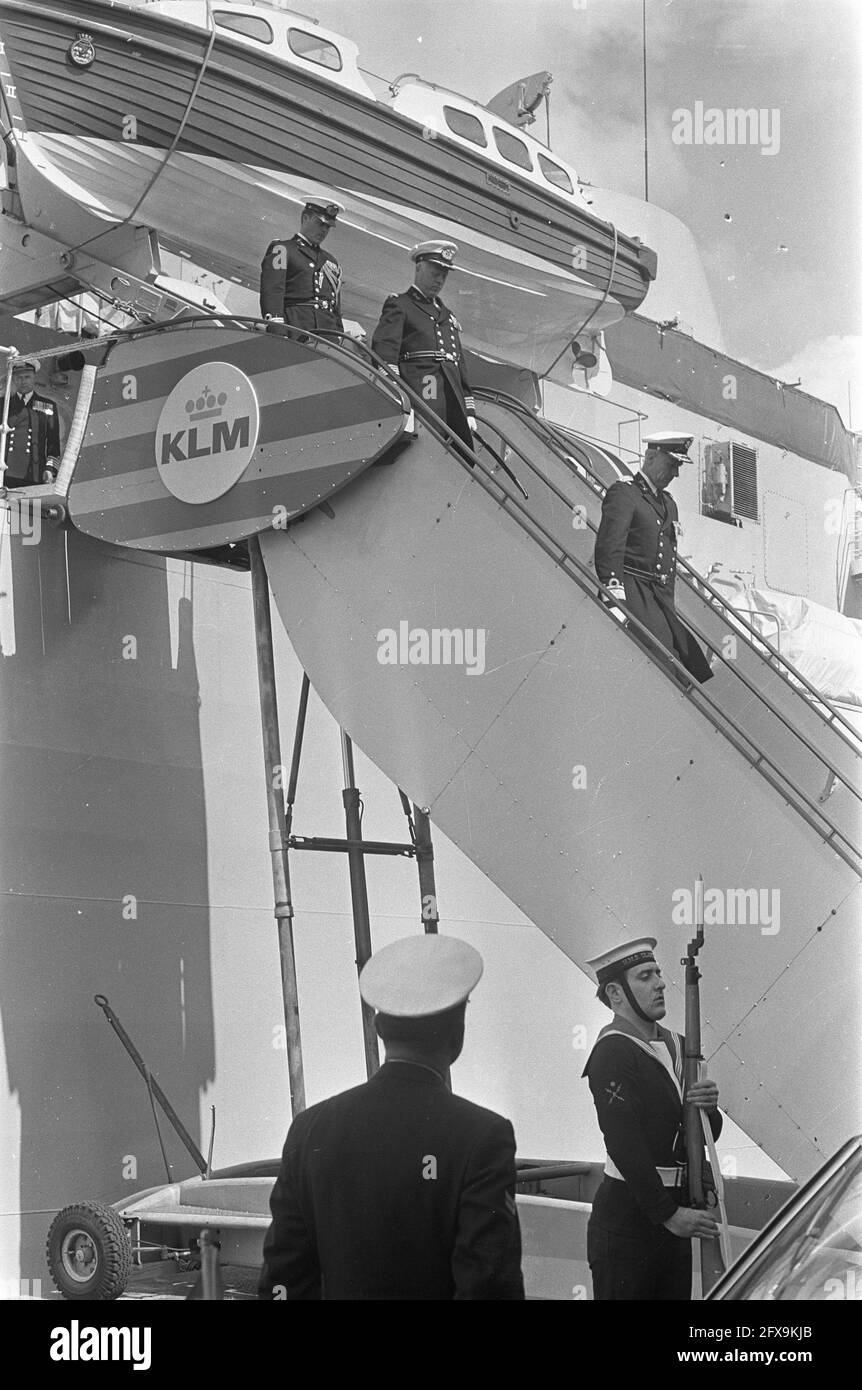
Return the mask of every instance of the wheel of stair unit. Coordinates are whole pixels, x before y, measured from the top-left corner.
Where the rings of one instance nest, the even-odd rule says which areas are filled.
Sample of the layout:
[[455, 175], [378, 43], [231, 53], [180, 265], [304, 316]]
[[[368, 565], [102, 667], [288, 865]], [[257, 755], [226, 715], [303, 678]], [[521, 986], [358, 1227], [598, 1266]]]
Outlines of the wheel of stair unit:
[[54, 1219], [48, 1233], [46, 1250], [48, 1267], [55, 1284], [67, 1300], [109, 1301], [117, 1298], [125, 1289], [131, 1267], [131, 1253], [129, 1239], [122, 1219], [112, 1207], [96, 1202], [84, 1202], [63, 1208]]

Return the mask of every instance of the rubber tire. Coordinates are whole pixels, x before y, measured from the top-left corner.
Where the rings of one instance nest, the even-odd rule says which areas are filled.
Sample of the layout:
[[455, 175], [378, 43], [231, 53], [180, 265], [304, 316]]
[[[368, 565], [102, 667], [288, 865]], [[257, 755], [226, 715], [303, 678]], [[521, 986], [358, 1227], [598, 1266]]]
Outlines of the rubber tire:
[[[131, 1269], [131, 1251], [129, 1239], [122, 1219], [112, 1207], [96, 1202], [83, 1202], [63, 1208], [54, 1219], [48, 1231], [46, 1246], [47, 1263], [53, 1281], [66, 1300], [110, 1301], [117, 1298], [125, 1289]], [[86, 1280], [74, 1277], [64, 1263], [63, 1244], [75, 1232], [80, 1232], [90, 1239], [95, 1262], [92, 1272]]]

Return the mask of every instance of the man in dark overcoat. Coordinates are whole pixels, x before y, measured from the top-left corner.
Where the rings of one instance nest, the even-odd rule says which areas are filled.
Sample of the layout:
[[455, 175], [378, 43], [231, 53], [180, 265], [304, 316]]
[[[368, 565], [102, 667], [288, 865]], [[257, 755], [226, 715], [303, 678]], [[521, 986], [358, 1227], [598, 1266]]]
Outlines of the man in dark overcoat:
[[671, 651], [696, 680], [703, 683], [712, 677], [711, 665], [698, 643], [679, 618], [673, 605], [679, 526], [677, 504], [666, 489], [684, 463], [693, 463], [687, 452], [693, 437], [666, 433], [647, 436], [643, 466], [632, 480], [614, 482], [607, 490], [602, 507], [602, 515], [596, 538], [594, 562], [598, 577], [663, 646]]
[[[38, 359], [25, 358], [13, 366], [7, 425], [4, 485], [9, 488], [20, 488], [50, 481], [56, 476], [61, 454], [58, 408], [56, 402], [35, 391], [36, 376], [40, 366]], [[0, 421], [3, 417], [5, 398], [0, 397]]]
[[372, 348], [428, 405], [471, 450], [472, 434], [477, 428], [475, 405], [468, 380], [460, 336], [460, 324], [439, 296], [454, 263], [458, 248], [454, 243], [442, 240], [421, 242], [411, 252], [414, 268], [414, 284], [404, 293], [387, 298], [372, 339]]
[[272, 325], [288, 325], [313, 332], [325, 331], [344, 332], [341, 310], [342, 270], [336, 258], [321, 246], [343, 209], [343, 205], [322, 192], [304, 205], [299, 232], [288, 238], [276, 240], [268, 246], [261, 267], [260, 290], [261, 314]]
[[259, 1297], [270, 1300], [522, 1300], [520, 1227], [515, 1205], [515, 1139], [510, 1121], [450, 1092], [447, 1070], [461, 1053], [467, 997], [482, 975], [482, 957], [467, 943], [440, 934], [404, 938], [376, 952], [359, 977], [362, 997], [376, 1011], [376, 1028], [386, 1047], [386, 1062], [368, 1081], [311, 1107], [294, 1119], [285, 1143], [279, 1175], [271, 1197], [272, 1223], [265, 1240]]

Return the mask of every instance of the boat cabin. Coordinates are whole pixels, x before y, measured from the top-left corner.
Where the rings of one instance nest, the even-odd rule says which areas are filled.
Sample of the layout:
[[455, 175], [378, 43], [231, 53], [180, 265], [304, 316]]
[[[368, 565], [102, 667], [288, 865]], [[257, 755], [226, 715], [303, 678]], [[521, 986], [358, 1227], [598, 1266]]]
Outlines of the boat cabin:
[[413, 73], [393, 83], [394, 97], [390, 104], [393, 110], [415, 121], [434, 136], [443, 136], [464, 148], [477, 152], [498, 166], [503, 177], [508, 173], [525, 178], [545, 192], [560, 194], [581, 208], [589, 205], [581, 190], [577, 174], [573, 168], [522, 129], [509, 124], [481, 105], [447, 89], [425, 81]]
[[210, 15], [217, 30], [258, 52], [267, 51], [275, 58], [372, 100], [376, 100], [375, 94], [358, 69], [358, 45], [322, 27], [317, 20], [274, 3], [238, 5], [228, 2], [221, 4], [216, 0], [159, 0], [134, 0], [135, 5], [163, 13], [166, 17], [204, 29], [210, 29]]

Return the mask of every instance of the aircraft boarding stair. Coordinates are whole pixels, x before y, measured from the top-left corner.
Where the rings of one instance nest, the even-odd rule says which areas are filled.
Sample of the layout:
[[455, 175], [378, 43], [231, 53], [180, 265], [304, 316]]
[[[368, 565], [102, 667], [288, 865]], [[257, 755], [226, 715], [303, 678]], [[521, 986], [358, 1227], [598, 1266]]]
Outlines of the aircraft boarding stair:
[[[859, 1121], [851, 1112], [859, 1089], [850, 1058], [836, 1070], [835, 1020], [858, 1012], [859, 850], [853, 834], [858, 798], [851, 770], [856, 750], [749, 637], [742, 625], [687, 583], [680, 584], [679, 611], [712, 647], [737, 635], [737, 654], [708, 685], [684, 691], [661, 654], [648, 650], [603, 607], [590, 563], [593, 539], [589, 525], [572, 526], [575, 506], [594, 522], [601, 502], [588, 482], [514, 411], [495, 405], [494, 430], [511, 440], [510, 466], [530, 496], [524, 500], [485, 450], [473, 469], [414, 404], [419, 435], [392, 465], [367, 470], [325, 512], [314, 511], [285, 532], [264, 531], [259, 538], [276, 602], [298, 657], [332, 714], [367, 755], [578, 965], [612, 941], [647, 930], [658, 937], [665, 976], [681, 992], [680, 957], [693, 930], [684, 895], [702, 870], [713, 917], [706, 916], [709, 972], [703, 1047], [728, 1112], [795, 1179], [808, 1175]], [[475, 656], [484, 633], [484, 668], [445, 661], [459, 632]], [[409, 661], [426, 639], [431, 655], [437, 630], [440, 661]]]

